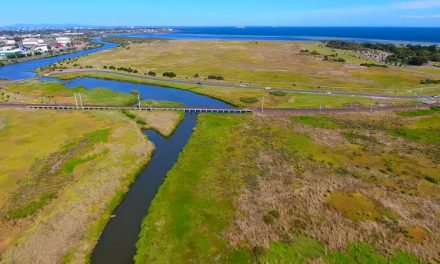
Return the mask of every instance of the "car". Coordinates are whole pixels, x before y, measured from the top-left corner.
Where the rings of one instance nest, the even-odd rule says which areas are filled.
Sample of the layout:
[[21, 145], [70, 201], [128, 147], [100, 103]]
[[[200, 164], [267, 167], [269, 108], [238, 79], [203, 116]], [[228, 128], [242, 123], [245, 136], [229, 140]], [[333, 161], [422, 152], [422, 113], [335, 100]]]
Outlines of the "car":
[[265, 90], [272, 90], [272, 88], [270, 87], [265, 87]]
[[332, 95], [332, 92], [327, 92], [324, 94], [331, 95]]
[[248, 87], [246, 85], [242, 84], [241, 84], [238, 86], [245, 88], [243, 87]]

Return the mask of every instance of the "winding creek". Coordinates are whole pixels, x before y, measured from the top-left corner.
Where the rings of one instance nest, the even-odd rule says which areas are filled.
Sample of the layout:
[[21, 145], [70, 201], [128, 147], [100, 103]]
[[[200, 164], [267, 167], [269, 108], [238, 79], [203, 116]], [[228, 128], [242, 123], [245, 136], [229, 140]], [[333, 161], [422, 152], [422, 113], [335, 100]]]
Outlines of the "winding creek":
[[145, 170], [139, 175], [136, 181], [132, 186], [122, 202], [114, 212], [115, 217], [110, 220], [101, 236], [100, 240], [94, 250], [91, 261], [93, 263], [131, 263], [136, 251], [135, 244], [138, 238], [140, 231], [141, 222], [146, 215], [148, 207], [155, 196], [167, 173], [173, 166], [177, 160], [178, 156], [188, 141], [196, 124], [196, 114], [186, 114], [185, 118], [178, 127], [171, 137], [165, 138], [154, 131], [146, 131], [144, 132], [157, 148]]
[[[141, 223], [147, 214], [150, 205], [166, 176], [168, 171], [173, 167], [179, 155], [188, 141], [196, 125], [196, 114], [187, 113], [172, 135], [166, 138], [151, 129], [143, 132], [154, 144], [156, 149], [148, 164], [140, 174], [123, 199], [113, 213], [113, 217], [106, 226], [92, 254], [91, 263], [118, 264], [133, 263], [133, 258], [136, 252], [136, 244], [141, 227]], [[188, 91], [151, 85], [140, 84], [91, 78], [77, 78], [63, 83], [67, 87], [83, 86], [92, 89], [97, 87], [106, 88], [118, 92], [129, 93], [133, 90], [139, 90], [143, 100], [153, 100], [177, 102], [192, 107], [232, 108], [231, 105], [215, 99]], [[104, 45], [99, 48], [53, 57], [34, 60], [0, 67], [0, 78], [19, 80], [30, 78], [37, 75], [32, 71], [64, 59], [73, 58], [116, 47], [117, 45], [96, 40]], [[61, 81], [53, 78], [41, 78], [42, 81]]]

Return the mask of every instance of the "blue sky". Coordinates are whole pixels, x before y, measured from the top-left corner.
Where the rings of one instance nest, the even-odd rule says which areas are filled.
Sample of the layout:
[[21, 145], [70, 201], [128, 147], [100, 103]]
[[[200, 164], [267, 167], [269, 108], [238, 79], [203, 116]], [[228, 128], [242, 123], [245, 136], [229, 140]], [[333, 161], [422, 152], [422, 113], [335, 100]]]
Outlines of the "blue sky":
[[211, 0], [169, 0], [165, 1], [155, 0], [69, 0], [23, 0], [17, 1], [1, 1], [0, 25], [21, 24], [60, 24], [69, 23], [93, 25], [164, 26], [247, 26], [257, 25], [278, 26], [427, 26], [440, 27], [440, 0], [365, 0], [361, 1], [343, 0]]

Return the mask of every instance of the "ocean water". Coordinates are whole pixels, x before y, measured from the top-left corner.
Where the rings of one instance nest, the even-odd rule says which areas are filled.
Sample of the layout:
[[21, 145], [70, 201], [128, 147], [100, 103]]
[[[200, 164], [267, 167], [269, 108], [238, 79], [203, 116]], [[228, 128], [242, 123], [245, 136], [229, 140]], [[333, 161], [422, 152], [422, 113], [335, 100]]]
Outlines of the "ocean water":
[[311, 41], [336, 39], [360, 42], [371, 42], [413, 44], [440, 44], [440, 28], [423, 28], [383, 27], [243, 27], [175, 27], [173, 32], [169, 33], [129, 34], [124, 34], [121, 36], [147, 37], [177, 39], [222, 40], [274, 40], [297, 41]]

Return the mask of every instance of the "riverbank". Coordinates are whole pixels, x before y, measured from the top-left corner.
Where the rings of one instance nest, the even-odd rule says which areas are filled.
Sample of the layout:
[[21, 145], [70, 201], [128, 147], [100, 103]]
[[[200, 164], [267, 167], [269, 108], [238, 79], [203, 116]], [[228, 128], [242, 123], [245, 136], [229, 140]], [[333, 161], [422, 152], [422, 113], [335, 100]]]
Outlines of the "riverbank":
[[95, 46], [90, 46], [90, 47], [78, 50], [72, 50], [60, 52], [50, 53], [45, 53], [41, 55], [34, 55], [30, 57], [21, 58], [5, 60], [0, 60], [0, 67], [5, 67], [3, 66], [11, 65], [34, 60], [56, 57], [70, 54], [89, 50], [93, 49], [100, 48], [104, 45], [100, 44]]
[[162, 184], [168, 171], [172, 168], [191, 135], [196, 124], [196, 118], [195, 114], [187, 114], [175, 131], [169, 138], [165, 138], [153, 131], [145, 131], [145, 133], [157, 148], [148, 166], [141, 172], [121, 203], [113, 213], [116, 217], [111, 219], [104, 230], [97, 245], [94, 250], [91, 260], [92, 263], [131, 263], [135, 254], [136, 250], [135, 244], [139, 235], [142, 219], [147, 215], [147, 211], [151, 202], [155, 197], [158, 189]]
[[[8, 152], [2, 154], [4, 165], [4, 178], [0, 186], [3, 194], [0, 200], [1, 215], [0, 230], [0, 247], [2, 262], [6, 263], [10, 260], [28, 262], [36, 259], [42, 263], [64, 262], [87, 262], [98, 238], [111, 216], [113, 211], [120, 202], [131, 185], [148, 162], [154, 148], [141, 132], [141, 128], [153, 129], [164, 135], [170, 135], [182, 118], [183, 113], [171, 112], [154, 112], [133, 121], [120, 111], [53, 111], [49, 112], [15, 109], [1, 109], [0, 114], [0, 137], [4, 137], [1, 149]], [[7, 86], [1, 89], [2, 100], [15, 102], [18, 96], [19, 102], [48, 103], [67, 103], [74, 106], [73, 93], [81, 93], [85, 103], [101, 104], [106, 105], [135, 104], [138, 95], [117, 92], [106, 89], [67, 88], [58, 82], [31, 81]], [[141, 103], [155, 104], [159, 102], [150, 100]], [[41, 184], [45, 177], [49, 177], [45, 185]], [[16, 153], [25, 149], [27, 153]], [[15, 193], [26, 194], [19, 197]], [[43, 257], [39, 252], [47, 252]], [[24, 135], [18, 131], [27, 131]]]
[[[0, 102], [7, 103], [21, 103], [36, 104], [71, 105], [80, 104], [79, 94], [81, 94], [81, 99], [84, 105], [109, 106], [127, 106], [136, 105], [137, 101], [137, 91], [128, 91], [125, 93], [116, 91], [106, 88], [100, 88], [88, 89], [85, 87], [78, 86], [74, 88], [65, 87], [63, 83], [59, 82], [49, 81], [33, 80], [6, 85], [0, 88]], [[179, 107], [183, 104], [174, 102], [154, 100], [141, 100], [141, 106], [168, 107]], [[75, 102], [75, 93], [77, 97]]]
[[[119, 112], [50, 112], [18, 110], [0, 110], [5, 125], [0, 132], [3, 152], [2, 159], [5, 180], [2, 186], [2, 219], [0, 227], [2, 251], [2, 263], [13, 261], [24, 263], [37, 262], [42, 263], [85, 262], [113, 210], [136, 177], [136, 173], [148, 162], [154, 147], [141, 132], [136, 124]], [[7, 145], [15, 142], [21, 147], [17, 148]], [[26, 134], [19, 133], [26, 130]]]
[[440, 191], [439, 186], [438, 149], [440, 138], [434, 135], [439, 128], [439, 115], [436, 109], [426, 111], [398, 113], [321, 116], [266, 116], [262, 115], [236, 116], [203, 114], [198, 116], [198, 127], [159, 191], [142, 225], [142, 231], [137, 246], [136, 263], [165, 262], [277, 263], [294, 259], [302, 262], [315, 261], [337, 264], [346, 259], [366, 259], [370, 262], [380, 261], [392, 263], [419, 263], [419, 258], [426, 261], [439, 259], [437, 226], [440, 220], [430, 208], [439, 209], [436, 198]]

